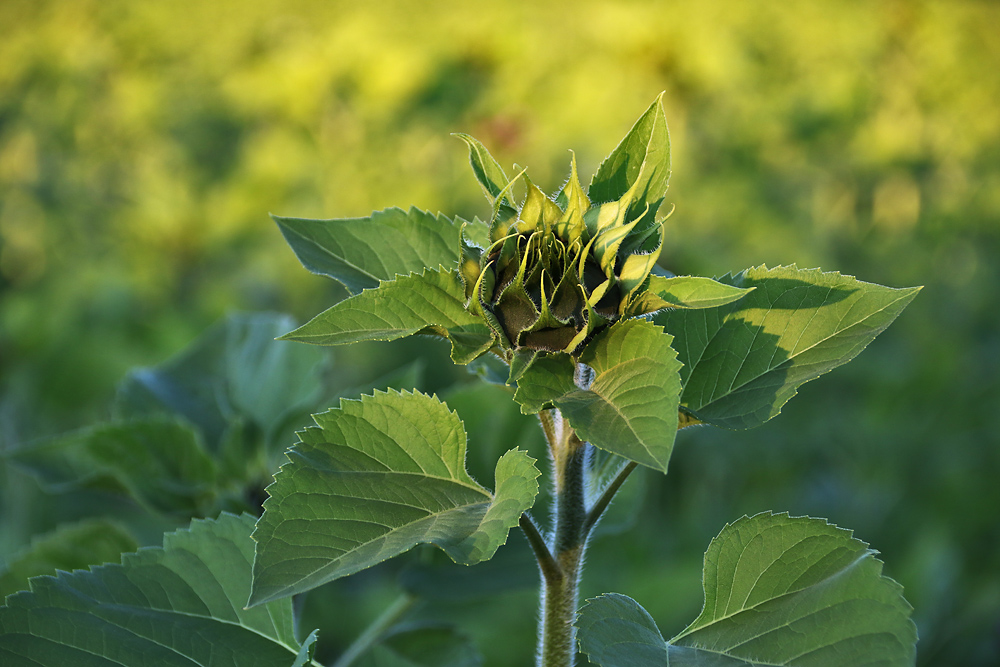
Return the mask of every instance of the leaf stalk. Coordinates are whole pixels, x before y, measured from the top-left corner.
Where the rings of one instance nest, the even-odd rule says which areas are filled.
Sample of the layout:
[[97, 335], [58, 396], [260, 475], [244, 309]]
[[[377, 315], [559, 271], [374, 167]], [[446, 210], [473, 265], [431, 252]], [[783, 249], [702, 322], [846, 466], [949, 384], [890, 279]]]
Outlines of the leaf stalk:
[[365, 652], [384, 637], [388, 630], [416, 604], [419, 599], [404, 592], [374, 621], [364, 631], [361, 635], [357, 637], [330, 667], [349, 667]]
[[606, 486], [597, 500], [588, 511], [584, 527], [585, 532], [589, 534], [601, 517], [618, 491], [630, 475], [638, 465], [635, 461], [629, 461], [617, 474], [611, 482]]

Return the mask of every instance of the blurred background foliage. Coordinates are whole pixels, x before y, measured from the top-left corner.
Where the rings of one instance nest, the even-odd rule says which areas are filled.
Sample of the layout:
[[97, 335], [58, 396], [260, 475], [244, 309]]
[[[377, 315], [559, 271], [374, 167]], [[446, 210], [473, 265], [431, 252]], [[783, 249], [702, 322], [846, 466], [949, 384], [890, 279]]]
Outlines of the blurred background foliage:
[[[527, 164], [533, 180], [552, 192], [567, 175], [570, 147], [588, 175], [661, 89], [672, 138], [674, 175], [667, 201], [676, 204], [660, 264], [679, 274], [718, 275], [762, 263], [819, 266], [891, 286], [927, 285], [901, 318], [855, 362], [804, 388], [780, 418], [750, 433], [691, 428], [681, 433], [668, 479], [645, 475], [605, 528], [618, 537], [595, 539], [583, 593], [613, 590], [635, 596], [668, 632], [680, 630], [700, 609], [700, 556], [726, 521], [766, 509], [829, 517], [882, 551], [888, 574], [904, 583], [920, 629], [920, 664], [1000, 664], [1000, 113], [1000, 6], [986, 1], [595, 2], [481, 3], [453, 2], [170, 2], [4, 0], [0, 5], [0, 447], [8, 448], [108, 418], [115, 386], [131, 367], [158, 365], [231, 310], [277, 310], [304, 319], [344, 296], [342, 290], [302, 270], [265, 213], [304, 217], [351, 217], [398, 204], [470, 217], [487, 211], [454, 130], [480, 137], [504, 165]], [[480, 401], [506, 402], [502, 389], [469, 387], [470, 376], [450, 366], [440, 344], [404, 342], [334, 351], [331, 367], [344, 387], [361, 386], [418, 356], [426, 361], [421, 388], [454, 401], [472, 432], [470, 466], [487, 480], [495, 452], [521, 443], [541, 455], [539, 438], [515, 411], [477, 417]], [[120, 544], [159, 542], [159, 532], [176, 524], [108, 498], [52, 496], [17, 468], [0, 468], [0, 563], [15, 563], [31, 540], [70, 519], [91, 522], [113, 515]], [[523, 587], [496, 606], [445, 601], [427, 613], [462, 620], [492, 664], [525, 664], [532, 650], [535, 595]], [[385, 605], [397, 587], [392, 563], [311, 596], [306, 610], [330, 628], [324, 637], [333, 653]]]

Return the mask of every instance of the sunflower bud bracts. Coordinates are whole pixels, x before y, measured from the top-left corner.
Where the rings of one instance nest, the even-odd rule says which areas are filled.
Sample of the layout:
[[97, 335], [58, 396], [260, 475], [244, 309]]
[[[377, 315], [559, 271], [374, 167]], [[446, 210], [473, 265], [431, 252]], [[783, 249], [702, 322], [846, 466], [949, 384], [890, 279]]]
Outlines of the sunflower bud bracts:
[[[593, 333], [625, 316], [630, 298], [648, 276], [660, 252], [662, 238], [661, 221], [637, 231], [637, 225], [649, 208], [633, 213], [634, 187], [618, 200], [593, 206], [580, 184], [574, 156], [569, 179], [555, 200], [548, 198], [523, 172], [497, 189], [490, 202], [494, 204], [494, 219], [491, 225], [491, 244], [482, 255], [482, 266], [470, 300], [470, 310], [483, 317], [491, 325], [504, 349], [558, 351], [574, 354]], [[523, 180], [527, 193], [518, 209], [496, 204], [510, 199], [509, 193], [516, 181]], [[484, 151], [479, 143], [469, 143], [479, 151]]]

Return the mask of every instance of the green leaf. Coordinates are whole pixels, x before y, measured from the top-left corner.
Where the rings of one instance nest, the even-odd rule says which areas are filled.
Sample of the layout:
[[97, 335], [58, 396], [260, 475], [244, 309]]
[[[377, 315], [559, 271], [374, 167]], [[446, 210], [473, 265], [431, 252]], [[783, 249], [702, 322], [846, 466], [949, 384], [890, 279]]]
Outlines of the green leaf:
[[213, 506], [216, 492], [216, 467], [194, 432], [184, 424], [160, 418], [153, 418], [148, 420], [105, 424], [31, 444], [9, 453], [10, 460], [37, 476], [50, 491], [59, 492], [81, 487], [106, 489], [130, 495], [143, 506], [155, 511], [177, 513], [187, 516], [200, 514]]
[[487, 249], [491, 243], [489, 237], [490, 229], [490, 225], [476, 217], [471, 221], [467, 221], [456, 217], [456, 223], [462, 225], [462, 231], [465, 241], [481, 249]]
[[442, 215], [433, 215], [415, 208], [404, 211], [398, 208], [390, 208], [365, 218], [319, 220], [273, 217], [285, 238], [304, 266], [313, 273], [328, 276], [340, 282], [353, 294], [378, 285], [380, 281], [440, 266], [450, 269], [457, 266], [461, 249], [461, 226]]
[[581, 611], [578, 622], [581, 647], [594, 663], [607, 667], [642, 664], [669, 664], [675, 667], [785, 665], [791, 667], [820, 667], [828, 665], [879, 665], [891, 667], [915, 664], [916, 627], [910, 619], [911, 610], [898, 583], [882, 575], [882, 563], [873, 557], [875, 552], [849, 532], [819, 519], [764, 513], [729, 524], [706, 551], [704, 576], [705, 606], [699, 618], [669, 642], [664, 642], [652, 619], [638, 604], [625, 596], [609, 594], [588, 602]]
[[509, 182], [502, 168], [482, 143], [467, 134], [455, 133], [454, 135], [465, 142], [470, 150], [470, 162], [476, 177], [491, 205], [495, 207], [498, 197], [501, 203], [505, 203], [510, 206], [515, 206], [506, 194], [500, 195]]
[[292, 605], [288, 600], [248, 610], [242, 607], [249, 593], [253, 544], [249, 536], [255, 520], [250, 516], [223, 515], [217, 520], [195, 520], [188, 529], [165, 535], [163, 548], [148, 548], [122, 557], [122, 563], [31, 580], [31, 591], [12, 595], [0, 609], [0, 663], [7, 667], [88, 667], [157, 665], [162, 667], [290, 665], [304, 665], [293, 630]]
[[732, 429], [754, 427], [776, 416], [801, 385], [854, 358], [870, 342], [894, 320], [921, 288], [894, 289], [867, 283], [836, 273], [823, 273], [817, 269], [800, 270], [793, 266], [770, 269], [763, 266], [720, 278], [720, 282], [740, 288], [757, 288], [738, 301], [715, 309], [665, 311], [653, 319], [675, 337], [674, 345], [684, 366], [681, 373], [684, 388], [680, 403], [699, 420]]
[[360, 401], [341, 401], [341, 407], [314, 417], [317, 425], [300, 433], [300, 442], [288, 452], [289, 460], [276, 475], [254, 536], [257, 545], [251, 605], [301, 592], [370, 567], [422, 543], [433, 543], [445, 550], [456, 562], [471, 564], [490, 558], [534, 500], [538, 487], [533, 460], [520, 450], [509, 450], [496, 465], [496, 494], [491, 493], [471, 479], [465, 469], [466, 437], [460, 418], [434, 396], [395, 391], [363, 397]]
[[521, 377], [515, 397], [525, 413], [536, 412], [549, 403], [557, 407], [582, 439], [600, 448], [661, 471], [666, 471], [678, 425], [678, 403], [681, 386], [676, 352], [670, 347], [671, 337], [664, 334], [661, 328], [641, 320], [627, 320], [614, 325], [599, 333], [581, 354], [580, 362], [589, 366], [596, 372], [589, 389], [580, 389], [573, 382], [573, 363], [568, 355], [551, 355], [536, 360]]
[[[653, 619], [638, 603], [626, 596], [614, 593], [607, 593], [586, 602], [580, 610], [576, 621], [580, 650], [587, 655], [591, 664], [609, 667], [666, 666], [670, 664], [667, 655], [668, 648]], [[706, 667], [712, 667], [711, 663], [706, 663]]]
[[576, 365], [571, 356], [565, 353], [538, 354], [530, 366], [526, 366], [517, 380], [517, 386], [514, 397], [515, 401], [519, 403], [523, 414], [533, 414], [553, 406], [555, 401], [578, 390], [574, 380]]
[[28, 579], [37, 576], [54, 574], [56, 570], [70, 571], [119, 560], [122, 553], [134, 551], [139, 547], [133, 535], [116, 523], [102, 519], [90, 519], [75, 523], [63, 525], [51, 532], [33, 539], [29, 547], [12, 558], [0, 573], [0, 600], [15, 592], [28, 589]]
[[401, 625], [352, 664], [356, 667], [478, 667], [483, 664], [482, 657], [470, 639], [449, 627], [435, 626], [428, 627]]
[[493, 332], [483, 320], [466, 311], [464, 287], [460, 278], [454, 271], [440, 271], [427, 269], [424, 273], [398, 277], [337, 304], [317, 316], [309, 322], [280, 338], [321, 345], [340, 345], [369, 340], [391, 341], [418, 333], [441, 335], [452, 341], [452, 358], [458, 363], [467, 363], [489, 350], [494, 341]]
[[270, 443], [284, 435], [283, 428], [295, 415], [314, 410], [325, 389], [322, 378], [329, 358], [324, 351], [273, 339], [295, 326], [294, 320], [287, 315], [272, 313], [233, 314], [212, 327], [176, 356], [159, 366], [133, 370], [119, 386], [115, 402], [115, 414], [121, 420], [158, 415], [180, 416], [198, 428], [210, 450], [216, 451], [234, 421], [247, 420], [259, 427]]
[[289, 316], [266, 313], [232, 316], [227, 319], [224, 363], [228, 398], [235, 410], [261, 428], [269, 439], [274, 437], [290, 416], [313, 410], [323, 393], [322, 373], [325, 369], [327, 358], [321, 351], [274, 340], [297, 323]]
[[670, 164], [670, 140], [662, 105], [662, 93], [638, 120], [614, 151], [602, 162], [588, 189], [589, 198], [595, 204], [618, 200], [634, 187], [635, 193], [626, 221], [633, 220], [649, 208], [638, 228], [643, 229], [653, 220], [666, 192], [671, 171]]
[[511, 359], [507, 384], [515, 384], [523, 374], [542, 354], [540, 351], [528, 348], [521, 348], [516, 351]]
[[718, 282], [707, 277], [681, 276], [668, 278], [654, 275], [649, 277], [647, 285], [628, 306], [628, 314], [635, 316], [654, 312], [668, 308], [678, 308], [695, 309], [719, 307], [740, 299], [755, 288], [742, 288]]

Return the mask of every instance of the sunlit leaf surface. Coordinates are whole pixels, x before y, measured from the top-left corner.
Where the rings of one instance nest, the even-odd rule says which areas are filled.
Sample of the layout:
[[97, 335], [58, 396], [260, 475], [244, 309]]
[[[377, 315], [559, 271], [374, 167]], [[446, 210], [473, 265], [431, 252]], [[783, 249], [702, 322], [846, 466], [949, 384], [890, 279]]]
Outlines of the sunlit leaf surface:
[[719, 279], [721, 283], [754, 290], [739, 300], [719, 308], [696, 310], [670, 310], [653, 319], [675, 337], [673, 344], [682, 363], [682, 406], [702, 421], [733, 429], [754, 427], [777, 415], [799, 386], [851, 360], [897, 317], [921, 288], [895, 289], [863, 282], [835, 272], [823, 273], [817, 269], [801, 270], [793, 266], [769, 269], [763, 266]]

